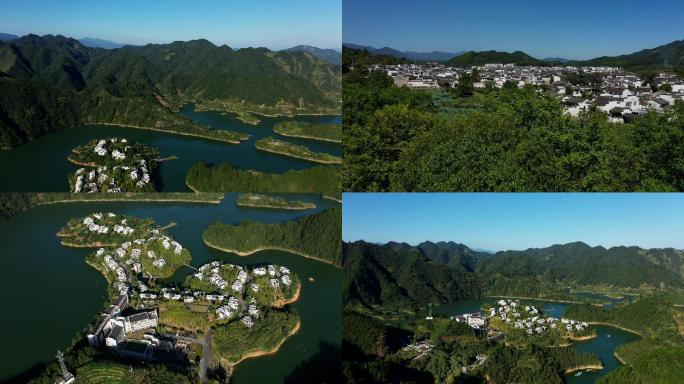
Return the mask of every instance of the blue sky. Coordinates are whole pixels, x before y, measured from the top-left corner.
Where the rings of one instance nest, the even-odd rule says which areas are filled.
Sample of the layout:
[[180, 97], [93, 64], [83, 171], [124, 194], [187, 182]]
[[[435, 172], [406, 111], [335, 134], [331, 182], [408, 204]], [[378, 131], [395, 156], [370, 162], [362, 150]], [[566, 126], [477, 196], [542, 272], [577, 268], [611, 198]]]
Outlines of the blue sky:
[[519, 250], [577, 241], [582, 241], [592, 246], [601, 245], [607, 247], [622, 245], [633, 245], [649, 248], [673, 247], [679, 249], [684, 248], [684, 194], [520, 194], [488, 193], [466, 194], [394, 193], [375, 194], [345, 193], [343, 197], [343, 241], [364, 240], [374, 242], [398, 241], [415, 245], [423, 241], [453, 241], [466, 244], [470, 247], [494, 251], [514, 249]]
[[606, 55], [624, 54], [684, 39], [684, 30], [681, 26], [684, 15], [684, 2], [671, 0], [572, 0], [497, 0], [475, 1], [424, 0], [420, 1], [394, 0], [343, 0], [343, 42], [379, 47], [388, 46], [396, 49], [419, 51], [501, 50], [506, 51], [522, 50], [538, 58], [561, 57], [572, 59], [583, 59]]
[[301, 44], [340, 49], [342, 29], [341, 12], [342, 0], [202, 0], [189, 1], [169, 0], [104, 1], [82, 0], [3, 0], [0, 15], [0, 32], [22, 35], [33, 33], [41, 35], [48, 34], [60, 34], [74, 38], [93, 37], [131, 44], [160, 43], [205, 38], [217, 44], [227, 44], [232, 47], [263, 46], [273, 49], [281, 49]]

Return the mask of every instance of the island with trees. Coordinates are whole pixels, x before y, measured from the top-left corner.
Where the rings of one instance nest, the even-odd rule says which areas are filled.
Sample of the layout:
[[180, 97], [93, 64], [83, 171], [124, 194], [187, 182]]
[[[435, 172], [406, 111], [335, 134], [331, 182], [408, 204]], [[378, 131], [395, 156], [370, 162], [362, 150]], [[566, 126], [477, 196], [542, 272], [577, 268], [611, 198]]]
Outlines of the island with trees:
[[265, 173], [253, 170], [242, 170], [227, 164], [209, 165], [202, 163], [196, 163], [188, 172], [186, 179], [186, 185], [195, 192], [218, 192], [227, 191], [247, 193], [314, 193], [341, 194], [342, 188], [342, 172], [340, 167], [330, 166], [318, 166], [302, 170], [291, 170], [281, 174], [275, 173]]
[[273, 131], [283, 136], [292, 137], [331, 142], [340, 143], [342, 142], [342, 132], [341, 125], [337, 124], [318, 124], [301, 121], [286, 121], [278, 123], [274, 126]]
[[273, 153], [296, 158], [319, 163], [328, 164], [341, 164], [343, 160], [339, 157], [324, 153], [320, 153], [314, 152], [305, 146], [291, 143], [270, 137], [267, 137], [256, 142], [255, 147], [260, 150]]
[[315, 204], [307, 202], [294, 200], [286, 200], [285, 198], [278, 196], [257, 194], [253, 193], [245, 193], [247, 194], [242, 194], [237, 198], [236, 202], [237, 206], [256, 208], [295, 210], [301, 210], [312, 209], [316, 207]]
[[262, 250], [271, 249], [285, 251], [339, 266], [341, 262], [341, 206], [336, 206], [314, 215], [305, 216], [297, 220], [274, 224], [268, 224], [247, 220], [243, 221], [238, 225], [229, 225], [217, 222], [209, 226], [203, 233], [203, 241], [210, 247], [240, 255], [248, 255]]

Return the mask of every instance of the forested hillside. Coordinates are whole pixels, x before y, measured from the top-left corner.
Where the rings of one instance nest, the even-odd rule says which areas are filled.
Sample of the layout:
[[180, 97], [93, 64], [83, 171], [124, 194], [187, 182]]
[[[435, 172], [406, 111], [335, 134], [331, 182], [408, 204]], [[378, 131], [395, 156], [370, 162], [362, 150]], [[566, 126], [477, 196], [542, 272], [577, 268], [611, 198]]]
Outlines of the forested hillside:
[[482, 284], [475, 274], [466, 271], [460, 266], [456, 267], [448, 266], [431, 260], [418, 249], [404, 244], [392, 243], [385, 245], [378, 245], [360, 241], [352, 243], [345, 243], [343, 249], [343, 280], [342, 284], [343, 302], [347, 304], [378, 305], [392, 306], [396, 308], [423, 307], [430, 303], [438, 304], [465, 298], [479, 297], [482, 293]]
[[216, 46], [206, 40], [132, 46], [109, 50], [86, 47], [76, 40], [60, 36], [28, 35], [8, 42], [0, 42], [0, 87], [3, 91], [0, 112], [0, 147], [9, 148], [45, 133], [84, 122], [100, 122], [153, 127], [175, 127], [194, 124], [174, 113], [185, 103], [195, 103], [197, 108], [229, 111], [292, 115], [298, 113], [339, 113], [341, 94], [341, 78], [338, 68], [304, 52], [273, 51], [263, 48], [249, 48], [234, 50], [227, 46]]
[[684, 289], [684, 275], [682, 268], [684, 252], [674, 249], [644, 249], [636, 247], [592, 247], [579, 242], [521, 251], [505, 251], [494, 254], [474, 251], [466, 246], [452, 242], [425, 242], [415, 246], [404, 243], [391, 242], [381, 245], [358, 241], [344, 244], [343, 261], [343, 302], [367, 305], [391, 305], [395, 307], [424, 307], [428, 302], [443, 303], [462, 298], [469, 298], [487, 295], [503, 295], [559, 298], [566, 296], [562, 291], [568, 287], [606, 286], [618, 288], [646, 288], [654, 290]]
[[209, 245], [223, 250], [241, 253], [249, 253], [264, 249], [283, 249], [339, 266], [341, 262], [341, 207], [338, 205], [317, 214], [303, 217], [297, 220], [274, 224], [269, 224], [248, 220], [243, 221], [238, 225], [228, 225], [217, 222], [208, 227], [203, 234], [204, 241]]

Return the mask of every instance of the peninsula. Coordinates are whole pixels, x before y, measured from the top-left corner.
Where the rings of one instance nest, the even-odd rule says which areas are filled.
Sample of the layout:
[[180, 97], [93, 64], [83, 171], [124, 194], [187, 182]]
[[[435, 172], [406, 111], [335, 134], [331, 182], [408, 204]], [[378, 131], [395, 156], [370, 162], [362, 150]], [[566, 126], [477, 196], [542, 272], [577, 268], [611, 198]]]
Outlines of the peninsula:
[[305, 146], [291, 143], [272, 138], [273, 137], [267, 137], [256, 142], [255, 147], [260, 150], [273, 153], [296, 158], [314, 162], [326, 164], [341, 164], [343, 160], [339, 157], [324, 153], [320, 153], [314, 152]]
[[258, 194], [249, 193], [240, 195], [236, 201], [236, 205], [245, 207], [290, 210], [301, 210], [312, 209], [316, 207], [316, 204], [301, 201], [291, 200], [287, 200], [281, 197], [277, 196], [264, 195]]
[[335, 124], [316, 124], [300, 121], [288, 121], [279, 123], [274, 126], [273, 131], [283, 136], [303, 138], [307, 139], [340, 143], [342, 142], [342, 132], [341, 125]]

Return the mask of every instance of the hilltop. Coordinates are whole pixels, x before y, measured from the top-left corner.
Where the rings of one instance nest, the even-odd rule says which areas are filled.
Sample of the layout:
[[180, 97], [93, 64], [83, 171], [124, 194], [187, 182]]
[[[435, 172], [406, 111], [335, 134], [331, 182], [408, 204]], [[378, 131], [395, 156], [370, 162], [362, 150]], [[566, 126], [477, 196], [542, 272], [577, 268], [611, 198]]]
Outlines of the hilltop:
[[333, 49], [324, 49], [311, 46], [307, 45], [299, 45], [284, 50], [291, 52], [305, 52], [309, 53], [318, 58], [331, 64], [339, 66], [342, 62], [342, 56], [341, 52]]
[[[193, 123], [175, 114], [183, 104], [192, 103], [199, 109], [275, 115], [292, 115], [302, 113], [339, 113], [341, 98], [341, 75], [338, 68], [305, 52], [271, 51], [265, 48], [247, 48], [235, 50], [225, 45], [217, 46], [206, 40], [178, 41], [168, 44], [150, 44], [142, 46], [128, 46], [111, 50], [89, 47], [75, 39], [57, 35], [27, 35], [9, 42], [0, 42], [0, 147], [9, 148], [44, 134], [81, 123], [111, 123], [159, 128], [189, 126]], [[32, 113], [23, 113], [30, 106]]]
[[374, 55], [385, 55], [415, 61], [445, 61], [465, 53], [465, 51], [451, 52], [435, 51], [427, 52], [405, 51], [396, 50], [396, 49], [388, 47], [376, 48], [371, 46], [348, 43], [343, 43], [343, 47], [364, 51], [364, 50]]
[[539, 296], [561, 295], [561, 288], [570, 287], [609, 286], [618, 289], [641, 289], [658, 290], [674, 288], [679, 289], [684, 288], [684, 252], [673, 248], [657, 249], [645, 249], [637, 247], [593, 247], [581, 242], [562, 244], [541, 248], [532, 248], [522, 251], [503, 251], [493, 254], [475, 251], [465, 245], [452, 242], [425, 242], [415, 246], [404, 243], [391, 242], [381, 245], [357, 241], [343, 244], [343, 295], [345, 303], [352, 302], [368, 305], [381, 305], [414, 306], [424, 302], [443, 303], [461, 298], [477, 297], [483, 294], [498, 295]]
[[548, 65], [548, 62], [537, 59], [521, 51], [516, 51], [512, 53], [496, 51], [492, 50], [490, 51], [482, 51], [478, 52], [474, 51], [469, 51], [446, 62], [446, 65], [457, 67], [461, 67], [480, 66], [485, 64], [494, 63], [508, 64], [510, 63], [523, 66], [526, 65], [537, 65], [539, 66]]

